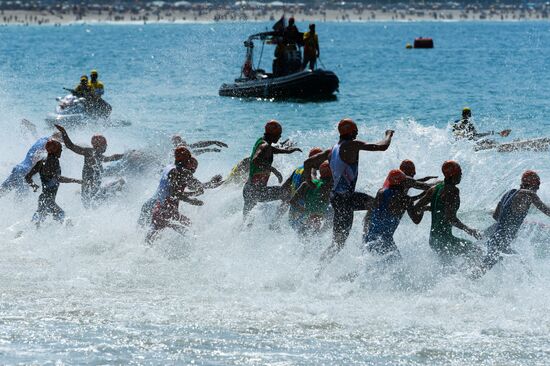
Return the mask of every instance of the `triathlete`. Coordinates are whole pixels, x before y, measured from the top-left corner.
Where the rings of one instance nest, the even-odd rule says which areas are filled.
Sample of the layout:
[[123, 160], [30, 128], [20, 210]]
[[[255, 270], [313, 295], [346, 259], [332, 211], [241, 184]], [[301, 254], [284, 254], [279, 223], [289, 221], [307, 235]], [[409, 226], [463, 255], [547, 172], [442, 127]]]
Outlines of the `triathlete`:
[[497, 206], [493, 216], [496, 222], [487, 241], [488, 252], [483, 261], [481, 269], [477, 275], [481, 275], [490, 269], [502, 259], [502, 254], [517, 254], [510, 246], [515, 239], [519, 230], [527, 215], [532, 204], [535, 207], [546, 215], [550, 217], [550, 207], [542, 202], [536, 193], [540, 186], [540, 178], [536, 172], [528, 170], [522, 174], [520, 189], [513, 189], [504, 194]]
[[38, 199], [38, 208], [36, 212], [33, 216], [33, 221], [38, 227], [43, 222], [48, 215], [52, 215], [53, 219], [60, 222], [64, 221], [65, 215], [64, 211], [59, 207], [55, 201], [60, 183], [75, 183], [82, 184], [82, 180], [67, 178], [61, 175], [61, 168], [59, 162], [62, 151], [62, 147], [61, 143], [55, 140], [50, 140], [44, 145], [48, 155], [46, 158], [37, 162], [25, 176], [26, 182], [31, 186], [34, 191], [38, 190], [39, 186], [33, 182], [33, 176], [38, 173], [39, 174], [42, 187], [42, 192]]
[[304, 235], [318, 232], [326, 228], [326, 220], [330, 210], [329, 206], [330, 202], [330, 193], [332, 189], [332, 175], [329, 162], [325, 161], [319, 167], [319, 179], [312, 179], [312, 183], [316, 187], [312, 188], [308, 183], [303, 182], [294, 193], [289, 201], [290, 205], [289, 218], [290, 225], [300, 234]]
[[[437, 178], [436, 176], [428, 176], [423, 178], [415, 179], [416, 169], [414, 164], [410, 159], [406, 159], [401, 162], [399, 170], [403, 172], [406, 176], [406, 181], [402, 183], [406, 194], [412, 188], [424, 191], [419, 194], [410, 197], [415, 201], [422, 197], [428, 189], [437, 184], [437, 182], [428, 184], [426, 181]], [[368, 234], [370, 225], [371, 213], [372, 212], [368, 211], [364, 218], [364, 237]], [[387, 177], [383, 184], [383, 188], [387, 188], [391, 185]]]
[[334, 183], [331, 195], [331, 203], [334, 211], [333, 226], [333, 242], [322, 255], [321, 260], [323, 264], [329, 261], [343, 248], [353, 224], [354, 211], [370, 209], [374, 198], [364, 193], [355, 192], [355, 188], [358, 176], [359, 151], [386, 151], [390, 145], [394, 131], [388, 129], [385, 133], [385, 137], [382, 141], [375, 143], [369, 143], [357, 140], [358, 130], [357, 126], [353, 120], [347, 118], [340, 121], [338, 125], [340, 140], [334, 147], [312, 157], [304, 161], [304, 178], [313, 188], [311, 173], [313, 167], [329, 159]]
[[[170, 228], [181, 234], [185, 233], [191, 222], [187, 217], [179, 213], [179, 202], [183, 201], [192, 205], [201, 206], [204, 202], [190, 197], [202, 194], [205, 188], [213, 188], [222, 184], [221, 176], [215, 176], [209, 183], [203, 184], [193, 176], [198, 164], [197, 160], [193, 157], [188, 149], [180, 145], [174, 150], [175, 164], [167, 166], [164, 170], [155, 197], [155, 201], [152, 209], [151, 222], [151, 227], [145, 240], [150, 243], [155, 239], [160, 230], [166, 228]], [[184, 192], [186, 188], [192, 189], [190, 192]]]
[[[302, 164], [300, 167], [296, 168], [285, 182], [283, 183], [282, 188], [284, 192], [282, 198], [282, 202], [278, 209], [274, 219], [270, 225], [270, 229], [279, 229], [280, 219], [286, 212], [289, 208], [289, 199], [293, 196], [304, 181], [303, 176], [304, 168]], [[324, 151], [319, 147], [315, 147], [309, 150], [308, 158]], [[317, 178], [317, 173], [318, 165], [314, 169], [314, 178]], [[291, 206], [290, 208], [291, 212], [293, 210]]]
[[284, 191], [282, 186], [267, 186], [271, 172], [273, 173], [281, 184], [283, 179], [280, 172], [272, 166], [274, 154], [289, 154], [302, 151], [298, 148], [292, 148], [284, 149], [273, 146], [280, 139], [282, 132], [282, 127], [280, 123], [274, 120], [270, 120], [265, 126], [264, 136], [258, 139], [253, 147], [250, 159], [249, 174], [248, 180], [243, 189], [243, 195], [244, 201], [243, 214], [245, 218], [258, 202], [264, 202], [278, 200], [283, 198]]
[[419, 212], [426, 210], [426, 206], [431, 205], [430, 208], [432, 217], [429, 243], [431, 248], [444, 260], [448, 259], [453, 256], [467, 254], [473, 254], [479, 252], [479, 249], [470, 241], [453, 236], [452, 231], [453, 226], [463, 231], [477, 239], [481, 239], [481, 234], [478, 230], [473, 229], [466, 225], [457, 217], [457, 213], [460, 207], [460, 189], [456, 186], [460, 183], [462, 176], [462, 171], [460, 165], [456, 162], [451, 160], [443, 163], [442, 168], [442, 172], [444, 176], [444, 182], [440, 183], [427, 191], [425, 196], [418, 201], [415, 206], [415, 210]]
[[[470, 107], [465, 107], [462, 112], [462, 118], [454, 122], [452, 129], [453, 133], [457, 139], [461, 139], [478, 140], [481, 138], [497, 134], [503, 137], [508, 137], [511, 131], [512, 130], [508, 129], [499, 132], [491, 131], [482, 133], [478, 132], [476, 128], [470, 120], [472, 116]], [[485, 141], [494, 143], [496, 142], [489, 140]]]
[[374, 254], [385, 256], [390, 260], [400, 258], [400, 253], [394, 241], [393, 236], [405, 212], [407, 212], [409, 216], [415, 224], [419, 224], [422, 219], [423, 211], [414, 211], [414, 199], [407, 195], [408, 187], [406, 183], [409, 178], [401, 170], [395, 169], [390, 171], [386, 179], [387, 185], [378, 191], [374, 202], [368, 229], [368, 234], [364, 235], [364, 242], [368, 251]]
[[119, 160], [123, 158], [125, 154], [116, 154], [109, 156], [103, 156], [107, 148], [107, 141], [105, 137], [101, 135], [92, 135], [91, 142], [92, 147], [83, 147], [74, 144], [69, 137], [65, 129], [61, 126], [55, 125], [61, 133], [66, 147], [75, 153], [84, 156], [84, 163], [82, 173], [82, 185], [81, 196], [84, 207], [88, 208], [108, 198], [117, 192], [121, 190], [125, 183], [124, 179], [120, 179], [103, 186], [101, 185], [103, 172], [103, 162], [110, 162]]
[[[169, 172], [174, 168], [185, 169], [189, 170], [193, 175], [198, 167], [198, 161], [193, 156], [189, 157], [190, 151], [185, 147], [181, 146], [174, 149], [174, 163], [167, 166], [163, 171], [161, 175], [161, 179], [159, 185], [152, 198], [146, 201], [142, 206], [140, 216], [137, 223], [142, 226], [150, 225], [151, 221], [152, 213], [156, 203], [163, 193], [167, 184], [166, 177]], [[215, 175], [208, 183], [202, 183], [198, 181], [193, 181], [194, 192], [193, 195], [199, 195], [203, 193], [205, 189], [209, 189], [218, 187], [223, 183], [221, 175]]]
[[61, 141], [62, 138], [60, 132], [56, 132], [50, 136], [43, 137], [37, 140], [30, 148], [26, 154], [24, 160], [15, 166], [8, 177], [0, 186], [0, 197], [4, 196], [8, 192], [15, 189], [18, 195], [20, 195], [28, 191], [28, 185], [25, 180], [25, 176], [30, 170], [36, 162], [43, 158], [43, 154], [45, 151], [45, 146], [48, 141], [51, 140]]

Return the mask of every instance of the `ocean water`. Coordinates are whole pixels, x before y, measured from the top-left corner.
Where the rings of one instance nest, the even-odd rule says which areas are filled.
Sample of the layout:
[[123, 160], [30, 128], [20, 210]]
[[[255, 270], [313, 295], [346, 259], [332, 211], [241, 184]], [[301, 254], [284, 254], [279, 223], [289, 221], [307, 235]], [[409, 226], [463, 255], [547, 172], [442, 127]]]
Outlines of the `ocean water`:
[[[537, 169], [543, 182], [538, 195], [550, 203], [550, 154], [546, 152], [474, 152], [472, 144], [451, 139], [448, 126], [468, 104], [480, 130], [513, 129], [508, 140], [550, 136], [548, 85], [550, 81], [550, 24], [545, 22], [497, 23], [462, 23], [452, 22], [362, 24], [319, 23], [322, 64], [341, 77], [340, 93], [335, 101], [319, 103], [282, 102], [221, 98], [216, 94], [221, 83], [237, 78], [244, 56], [243, 40], [250, 34], [266, 29], [270, 24], [78, 25], [59, 27], [0, 27], [0, 131], [0, 180], [5, 178], [37, 137], [18, 123], [23, 117], [36, 124], [39, 137], [51, 132], [43, 120], [65, 88], [76, 85], [80, 75], [96, 67], [106, 87], [105, 99], [113, 105], [113, 118], [132, 122], [126, 127], [91, 126], [69, 131], [75, 142], [86, 144], [94, 132], [107, 136], [111, 154], [139, 148], [148, 152], [156, 162], [138, 174], [124, 174], [128, 188], [106, 205], [90, 211], [82, 208], [77, 185], [61, 185], [57, 201], [73, 222], [69, 227], [47, 224], [37, 231], [29, 221], [36, 207], [37, 193], [17, 200], [13, 194], [0, 198], [0, 364], [161, 364], [276, 365], [343, 364], [518, 365], [547, 364], [550, 353], [550, 274], [550, 220], [539, 212], [531, 212], [514, 245], [523, 260], [507, 259], [479, 281], [468, 280], [460, 270], [443, 270], [428, 245], [430, 215], [417, 226], [405, 217], [394, 237], [404, 259], [399, 267], [383, 268], [361, 251], [362, 213], [358, 213], [347, 245], [319, 279], [313, 275], [321, 252], [330, 244], [330, 234], [301, 241], [283, 219], [280, 233], [269, 229], [277, 204], [260, 205], [253, 213], [254, 227], [242, 230], [242, 188], [228, 185], [205, 193], [203, 208], [182, 204], [180, 210], [191, 218], [194, 226], [185, 238], [167, 230], [152, 248], [144, 244], [145, 232], [135, 225], [141, 205], [155, 192], [161, 166], [170, 162], [170, 135], [180, 133], [188, 142], [215, 138], [230, 144], [222, 153], [200, 155], [198, 175], [203, 181], [218, 173], [227, 175], [233, 165], [248, 154], [269, 118], [281, 120], [285, 136], [307, 151], [314, 146], [329, 147], [337, 141], [336, 122], [343, 117], [352, 117], [360, 124], [360, 138], [371, 142], [381, 139], [386, 128], [397, 131], [388, 152], [361, 154], [358, 190], [374, 194], [388, 172], [406, 158], [416, 161], [418, 176], [439, 175], [442, 161], [455, 158], [463, 165], [461, 220], [481, 230], [493, 223], [490, 215], [504, 191], [518, 186], [520, 174], [526, 169]], [[306, 153], [276, 156], [274, 165], [287, 176], [306, 158]], [[83, 159], [65, 150], [61, 160], [65, 176], [79, 177]], [[434, 37], [433, 50], [405, 50], [405, 44], [418, 36]], [[273, 49], [266, 46], [262, 64], [269, 69]], [[359, 274], [353, 282], [341, 278], [351, 272]]]

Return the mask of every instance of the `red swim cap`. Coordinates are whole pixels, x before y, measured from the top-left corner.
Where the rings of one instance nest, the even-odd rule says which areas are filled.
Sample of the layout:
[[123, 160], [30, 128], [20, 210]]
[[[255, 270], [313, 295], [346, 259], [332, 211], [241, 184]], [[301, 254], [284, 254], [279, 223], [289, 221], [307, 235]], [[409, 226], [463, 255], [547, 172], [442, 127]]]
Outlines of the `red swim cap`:
[[91, 143], [92, 147], [96, 149], [101, 147], [105, 147], [107, 146], [107, 142], [106, 138], [102, 135], [97, 134], [97, 135], [92, 136], [91, 141]]
[[316, 147], [312, 148], [309, 152], [308, 158], [309, 157], [311, 157], [318, 154], [323, 152], [323, 150], [319, 147]]
[[450, 160], [443, 162], [442, 168], [442, 172], [445, 178], [451, 178], [457, 176], [461, 173], [461, 167], [456, 161]]
[[62, 151], [62, 147], [61, 143], [55, 140], [51, 139], [47, 141], [45, 145], [45, 148], [48, 154], [56, 154]]
[[540, 178], [538, 174], [534, 171], [530, 170], [528, 170], [523, 173], [521, 180], [521, 184], [528, 187], [536, 187], [540, 186]]
[[414, 177], [416, 173], [415, 165], [412, 160], [406, 159], [401, 162], [399, 169], [408, 176], [410, 177]]
[[397, 169], [394, 169], [389, 172], [387, 177], [386, 180], [391, 188], [392, 185], [393, 186], [397, 186], [403, 183], [407, 178], [407, 176], [401, 170]]
[[325, 161], [320, 165], [319, 170], [321, 179], [322, 178], [328, 178], [332, 177], [332, 173], [330, 167], [330, 165], [328, 161]]
[[345, 118], [340, 121], [338, 125], [338, 129], [340, 136], [351, 135], [357, 134], [358, 133], [358, 129], [356, 124], [353, 120], [349, 118]]
[[175, 161], [178, 162], [186, 162], [192, 157], [191, 153], [186, 147], [182, 146], [179, 146], [175, 148], [174, 153]]
[[282, 127], [280, 123], [275, 120], [271, 120], [266, 123], [265, 128], [265, 133], [272, 136], [280, 136], [282, 133]]

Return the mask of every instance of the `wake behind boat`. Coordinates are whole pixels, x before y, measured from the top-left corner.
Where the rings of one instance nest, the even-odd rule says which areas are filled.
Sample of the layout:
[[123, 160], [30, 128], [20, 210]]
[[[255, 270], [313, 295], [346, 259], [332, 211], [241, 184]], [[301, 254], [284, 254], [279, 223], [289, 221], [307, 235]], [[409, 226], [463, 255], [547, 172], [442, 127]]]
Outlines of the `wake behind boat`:
[[[302, 57], [299, 47], [299, 42], [289, 44], [286, 33], [282, 31], [271, 31], [251, 35], [244, 43], [246, 50], [246, 58], [239, 78], [235, 79], [234, 83], [223, 83], [219, 90], [219, 96], [246, 97], [286, 99], [290, 98], [311, 99], [323, 99], [334, 98], [334, 93], [339, 87], [339, 80], [334, 72], [320, 69], [310, 69], [302, 67]], [[273, 71], [269, 73], [259, 67], [263, 53], [266, 44], [271, 45], [276, 45], [275, 56], [273, 63]], [[254, 41], [262, 41], [260, 56], [256, 69], [253, 65]]]

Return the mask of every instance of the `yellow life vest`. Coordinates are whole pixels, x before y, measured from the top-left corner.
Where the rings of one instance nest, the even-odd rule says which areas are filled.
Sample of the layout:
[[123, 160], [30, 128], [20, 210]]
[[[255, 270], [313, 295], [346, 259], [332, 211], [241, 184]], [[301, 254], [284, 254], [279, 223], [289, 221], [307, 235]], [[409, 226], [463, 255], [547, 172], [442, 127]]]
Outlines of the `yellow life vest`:
[[93, 95], [100, 97], [104, 94], [104, 86], [101, 81], [91, 82], [91, 80], [88, 84], [89, 87]]
[[318, 47], [318, 37], [317, 33], [316, 33], [312, 36], [309, 31], [305, 32], [303, 37], [304, 43], [304, 54], [306, 54], [314, 56], [316, 55], [316, 51]]

